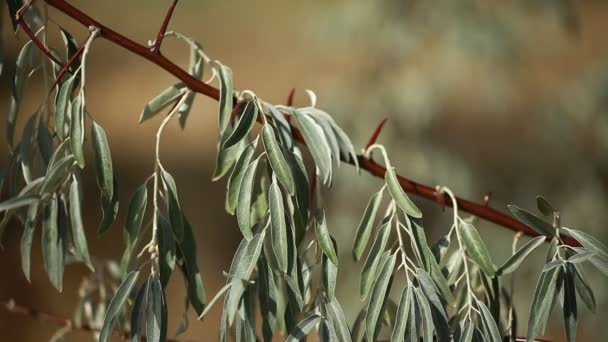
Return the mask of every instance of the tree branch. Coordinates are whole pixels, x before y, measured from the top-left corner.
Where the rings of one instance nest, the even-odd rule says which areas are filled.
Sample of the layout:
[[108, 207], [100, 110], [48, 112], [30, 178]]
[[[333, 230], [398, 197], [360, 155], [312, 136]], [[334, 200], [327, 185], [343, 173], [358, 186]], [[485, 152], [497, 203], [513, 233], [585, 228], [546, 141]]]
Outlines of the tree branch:
[[[108, 40], [134, 53], [166, 70], [184, 83], [189, 89], [219, 101], [219, 90], [193, 77], [183, 69], [162, 55], [157, 53], [142, 45], [135, 42], [100, 23], [63, 0], [43, 0], [48, 4], [86, 27], [94, 26], [99, 29], [99, 36]], [[516, 232], [521, 232], [530, 236], [538, 236], [539, 234], [531, 228], [510, 216], [484, 204], [480, 204], [455, 196], [459, 209]], [[398, 180], [405, 191], [428, 199], [437, 203], [452, 206], [451, 199], [437, 194], [435, 188], [418, 183], [403, 176], [398, 176]], [[359, 154], [358, 159], [360, 167], [377, 177], [383, 177], [386, 169], [372, 159]], [[564, 236], [564, 242], [572, 246], [581, 246], [576, 240]], [[303, 143], [303, 138], [299, 130], [294, 127], [293, 132], [296, 139]], [[343, 160], [346, 162], [354, 165], [354, 160]]]
[[151, 49], [152, 52], [159, 55], [160, 51], [161, 45], [165, 35], [168, 25], [178, 1], [179, 0], [173, 0], [173, 2], [169, 8], [166, 14], [160, 29], [155, 40]]

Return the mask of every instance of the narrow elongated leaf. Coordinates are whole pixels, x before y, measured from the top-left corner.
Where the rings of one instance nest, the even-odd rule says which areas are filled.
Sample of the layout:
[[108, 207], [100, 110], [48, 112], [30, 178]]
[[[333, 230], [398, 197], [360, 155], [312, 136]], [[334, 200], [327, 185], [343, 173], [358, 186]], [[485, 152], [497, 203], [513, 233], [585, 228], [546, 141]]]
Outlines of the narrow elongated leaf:
[[43, 253], [44, 267], [53, 286], [60, 292], [62, 291], [63, 269], [64, 269], [63, 258], [63, 243], [57, 222], [58, 216], [58, 202], [57, 195], [53, 194], [52, 198], [44, 209], [44, 214], [42, 220], [42, 249]]
[[40, 199], [39, 195], [35, 194], [30, 194], [32, 195], [28, 195], [11, 198], [1, 203], [0, 204], [0, 212], [7, 211], [37, 203]]
[[69, 117], [71, 116], [69, 112], [70, 107], [71, 95], [74, 87], [75, 81], [77, 77], [74, 75], [67, 79], [61, 86], [58, 93], [56, 100], [55, 125], [56, 134], [62, 141], [66, 139], [67, 125]]
[[147, 205], [147, 190], [146, 183], [137, 189], [131, 198], [128, 208], [124, 234], [127, 246], [130, 248], [134, 245], [140, 232]]
[[488, 250], [476, 229], [473, 225], [465, 221], [461, 226], [462, 237], [467, 249], [468, 254], [470, 255], [475, 262], [488, 276], [493, 277], [495, 273], [495, 268], [492, 262], [490, 254]]
[[334, 265], [338, 266], [338, 258], [332, 242], [332, 239], [329, 233], [326, 222], [325, 217], [325, 213], [322, 208], [318, 208], [315, 214], [315, 231], [319, 245], [325, 255], [327, 255], [331, 261]]
[[257, 138], [256, 140], [247, 145], [237, 161], [227, 183], [227, 190], [225, 206], [226, 210], [229, 214], [234, 215], [237, 205], [238, 198], [240, 191], [240, 187], [248, 166], [255, 151], [257, 144]]
[[403, 342], [405, 337], [405, 332], [407, 323], [409, 318], [411, 303], [413, 295], [413, 290], [411, 286], [407, 286], [402, 291], [393, 328], [391, 337], [391, 341], [396, 342]]
[[288, 150], [291, 150], [294, 145], [291, 127], [284, 114], [271, 104], [263, 101], [264, 106], [267, 108], [273, 119], [283, 146]]
[[314, 160], [316, 167], [319, 171], [322, 183], [326, 184], [330, 183], [332, 174], [331, 155], [330, 149], [322, 128], [309, 116], [294, 109], [294, 115], [305, 141]]
[[373, 279], [377, 269], [380, 258], [386, 247], [387, 242], [390, 235], [390, 224], [384, 223], [378, 231], [375, 237], [374, 243], [367, 257], [361, 273], [360, 291], [361, 299], [365, 299], [367, 296], [373, 284]]
[[373, 225], [380, 203], [382, 199], [384, 188], [373, 195], [370, 199], [368, 203], [363, 216], [360, 222], [356, 232], [355, 240], [353, 248], [353, 256], [355, 261], [359, 261], [368, 242], [372, 229]]
[[69, 206], [70, 210], [70, 219], [72, 231], [72, 235], [75, 249], [78, 255], [92, 271], [93, 267], [89, 253], [84, 226], [82, 221], [81, 206], [82, 206], [81, 193], [77, 177], [73, 176], [72, 179], [69, 196], [70, 196]]
[[179, 202], [177, 191], [177, 187], [174, 178], [167, 172], [163, 170], [162, 174], [162, 178], [164, 183], [167, 190], [167, 194], [169, 207], [169, 218], [171, 225], [171, 227], [177, 241], [181, 241], [183, 239], [184, 231], [183, 213]]
[[547, 216], [551, 216], [557, 211], [553, 206], [553, 205], [546, 200], [546, 199], [541, 196], [537, 196], [536, 198], [537, 202], [537, 207], [540, 212]]
[[596, 302], [595, 297], [593, 291], [591, 287], [584, 278], [582, 273], [582, 269], [579, 269], [579, 265], [574, 265], [575, 277], [574, 281], [576, 289], [580, 297], [583, 301], [589, 310], [594, 313], [596, 312]]
[[166, 286], [169, 280], [176, 263], [176, 250], [175, 241], [171, 226], [167, 219], [159, 214], [157, 223], [158, 227], [157, 234], [159, 252], [159, 264], [160, 280], [163, 288]]
[[112, 199], [108, 199], [104, 196], [101, 196], [102, 208], [102, 214], [103, 218], [99, 228], [97, 232], [98, 235], [102, 234], [108, 229], [109, 229], [114, 222], [117, 216], [119, 204], [118, 191], [118, 183], [115, 175], [113, 183], [114, 185], [113, 195]]
[[139, 118], [139, 123], [143, 122], [154, 116], [167, 107], [171, 104], [178, 100], [182, 93], [182, 89], [184, 88], [184, 83], [178, 83], [161, 92], [161, 93], [149, 101], [144, 108]]
[[270, 186], [269, 193], [269, 202], [271, 226], [270, 236], [272, 241], [272, 249], [276, 258], [279, 267], [283, 273], [287, 272], [288, 265], [287, 230], [285, 218], [285, 213], [283, 205], [283, 200], [280, 188], [276, 181], [275, 177], [273, 177], [273, 181]]
[[593, 254], [589, 259], [590, 262], [600, 271], [605, 275], [608, 276], [608, 257], [605, 256], [601, 254]]
[[549, 236], [555, 236], [555, 228], [549, 223], [535, 215], [525, 210], [514, 205], [509, 205], [508, 207], [511, 212], [516, 218], [530, 227], [542, 235]]
[[422, 213], [418, 208], [411, 200], [407, 195], [399, 183], [395, 172], [392, 167], [388, 167], [385, 176], [385, 180], [390, 193], [392, 197], [395, 201], [398, 207], [404, 211], [408, 215], [414, 218], [422, 218]]
[[54, 149], [53, 137], [52, 137], [47, 124], [43, 117], [41, 116], [39, 121], [37, 137], [37, 145], [40, 155], [45, 166], [48, 165], [53, 153]]
[[343, 311], [339, 303], [335, 297], [326, 305], [327, 314], [331, 320], [334, 326], [338, 342], [350, 342], [352, 341], [350, 329], [347, 322]]
[[594, 237], [582, 231], [562, 227], [562, 229], [566, 231], [569, 235], [578, 241], [582, 245], [589, 250], [597, 253], [606, 257], [608, 257], [608, 247], [603, 243]]
[[22, 270], [29, 283], [30, 279], [31, 252], [31, 248], [35, 229], [37, 222], [39, 205], [38, 201], [31, 203], [28, 209], [25, 223], [20, 246], [21, 255], [21, 259]]
[[285, 342], [296, 342], [303, 341], [313, 328], [318, 324], [321, 319], [321, 316], [314, 314], [305, 318], [297, 324], [297, 325], [290, 333], [286, 338]]
[[130, 333], [130, 342], [141, 342], [141, 336], [142, 324], [141, 324], [143, 313], [145, 308], [148, 289], [151, 283], [147, 279], [147, 281], [143, 283], [137, 293], [130, 319], [131, 328]]
[[[336, 265], [332, 262], [329, 259], [326, 255], [322, 255], [322, 281], [324, 290], [325, 290], [326, 298], [329, 302], [334, 299], [337, 281], [337, 274], [338, 270]], [[335, 241], [332, 241], [335, 248]]]
[[516, 270], [523, 261], [538, 247], [543, 244], [545, 240], [545, 236], [540, 236], [533, 239], [528, 242], [523, 246], [516, 251], [510, 258], [506, 260], [504, 264], [497, 269], [496, 274], [499, 275], [505, 275], [510, 273]]
[[275, 173], [277, 178], [290, 195], [295, 194], [295, 182], [289, 166], [278, 143], [273, 129], [269, 124], [265, 124], [262, 130], [262, 136], [265, 150], [272, 169]]
[[590, 260], [594, 255], [595, 257], [596, 253], [585, 249], [581, 248], [582, 250], [576, 251], [578, 252], [567, 259], [567, 262], [573, 264], [581, 263]]
[[573, 266], [569, 265], [564, 273], [563, 304], [563, 312], [566, 334], [568, 342], [574, 342], [576, 339], [576, 335], [578, 320], [577, 303], [576, 299], [575, 280], [576, 275], [575, 275]]
[[247, 136], [254, 126], [257, 119], [258, 113], [258, 108], [255, 101], [251, 101], [246, 104], [234, 129], [222, 146], [223, 149], [229, 148], [242, 140]]
[[32, 63], [36, 47], [34, 43], [30, 40], [23, 46], [17, 57], [16, 63], [15, 74], [13, 80], [13, 88], [9, 110], [7, 114], [6, 133], [7, 144], [11, 147], [13, 146], [14, 131], [20, 106], [22, 100], [23, 90], [27, 76], [32, 68]]
[[479, 308], [480, 308], [482, 320], [483, 322], [484, 330], [486, 330], [488, 334], [489, 340], [493, 342], [501, 342], [502, 340], [498, 327], [490, 311], [486, 305], [482, 302], [477, 302]]
[[33, 166], [34, 158], [33, 151], [33, 141], [35, 128], [35, 124], [37, 119], [37, 115], [33, 114], [29, 119], [25, 126], [23, 130], [20, 146], [21, 158], [21, 166], [24, 178], [27, 183], [31, 182], [32, 178]]
[[418, 281], [420, 286], [419, 287], [423, 292], [427, 298], [433, 310], [438, 313], [445, 322], [449, 321], [442, 302], [438, 295], [439, 291], [435, 285], [433, 279], [424, 271], [419, 268], [416, 271], [416, 278]]
[[433, 335], [434, 327], [432, 313], [431, 308], [427, 300], [422, 291], [418, 288], [414, 288], [414, 292], [416, 300], [417, 306], [419, 309], [421, 314], [422, 328], [422, 341], [433, 341]]
[[339, 125], [335, 121], [329, 114], [322, 110], [316, 109], [315, 114], [324, 118], [328, 122], [330, 123], [337, 137], [343, 159], [353, 161], [358, 171], [359, 167], [357, 156], [353, 145], [349, 137]]
[[157, 342], [165, 341], [165, 337], [163, 331], [167, 329], [164, 325], [163, 313], [165, 304], [161, 281], [155, 276], [151, 276], [148, 280], [150, 284], [148, 294], [147, 292], [146, 319], [146, 341]]
[[217, 144], [217, 151], [215, 167], [212, 178], [212, 181], [216, 181], [220, 179], [229, 172], [231, 168], [235, 161], [236, 161], [247, 144], [246, 138], [240, 141], [240, 142], [233, 146], [229, 148], [221, 148], [233, 130], [232, 126], [228, 125], [224, 133], [220, 137]]
[[184, 263], [185, 276], [187, 283], [188, 296], [189, 300], [199, 316], [205, 309], [206, 295], [202, 277], [199, 270], [197, 262], [196, 239], [192, 227], [186, 218], [184, 218], [184, 239], [179, 243], [178, 248]]
[[335, 133], [330, 123], [323, 116], [315, 115], [317, 111], [312, 111], [311, 115], [314, 119], [321, 127], [323, 131], [329, 146], [334, 163], [338, 166], [340, 165], [340, 146], [338, 140], [338, 138]]
[[259, 157], [248, 166], [243, 177], [239, 191], [236, 211], [239, 227], [245, 239], [250, 240], [252, 237], [251, 226], [252, 228], [251, 215], [251, 202], [253, 190], [255, 175], [259, 159]]
[[224, 308], [228, 315], [228, 322], [232, 324], [236, 312], [242, 295], [245, 289], [244, 281], [247, 281], [250, 277], [257, 262], [261, 252], [265, 234], [265, 230], [257, 234], [250, 240], [242, 240], [233, 258], [230, 269], [230, 278], [229, 280], [232, 284], [227, 296]]
[[58, 160], [55, 164], [50, 164], [47, 172], [43, 182], [40, 188], [40, 193], [43, 194], [55, 191], [70, 175], [71, 168], [73, 167], [75, 159], [73, 155], [68, 155]]
[[[66, 46], [66, 60], [70, 60], [73, 55], [77, 53], [78, 47], [77, 41], [75, 39], [69, 32], [62, 28], [60, 28], [60, 32], [65, 46]], [[71, 74], [75, 74], [78, 69], [79, 69], [80, 65], [80, 61], [81, 60], [77, 59], [70, 65], [68, 70]]]
[[368, 341], [372, 341], [376, 340], [376, 330], [379, 325], [379, 319], [387, 296], [387, 292], [394, 267], [396, 258], [394, 253], [393, 255], [386, 259], [379, 272], [371, 292], [366, 317], [366, 336]]
[[99, 342], [107, 342], [111, 336], [114, 325], [130, 295], [137, 281], [139, 274], [139, 269], [129, 272], [117, 290], [109, 305], [105, 315], [102, 327], [99, 336]]
[[[202, 79], [204, 70], [203, 59], [199, 52], [203, 50], [199, 43], [192, 41], [190, 51], [190, 59], [189, 66], [188, 70], [190, 75], [197, 79]], [[179, 122], [182, 129], [186, 128], [185, 127], [186, 121], [191, 109], [194, 100], [195, 94], [193, 91], [188, 91], [185, 96], [186, 97], [178, 109]]]
[[85, 162], [83, 149], [84, 135], [84, 108], [82, 108], [82, 100], [80, 95], [73, 99], [71, 106], [72, 110], [71, 111], [70, 138], [70, 144], [72, 153], [80, 168], [84, 168]]
[[92, 128], [93, 147], [96, 163], [97, 181], [102, 193], [106, 199], [112, 199], [114, 186], [113, 183], [113, 169], [111, 155], [109, 146], [105, 132], [102, 127], [93, 121]]
[[232, 70], [228, 67], [218, 62], [217, 61], [220, 86], [219, 118], [219, 126], [220, 136], [225, 131], [229, 123], [233, 107], [233, 81]]
[[556, 294], [557, 280], [562, 268], [560, 267], [542, 273], [536, 287], [530, 311], [528, 322], [527, 340], [534, 340], [538, 335], [543, 333], [544, 327], [548, 319], [551, 310], [553, 299]]

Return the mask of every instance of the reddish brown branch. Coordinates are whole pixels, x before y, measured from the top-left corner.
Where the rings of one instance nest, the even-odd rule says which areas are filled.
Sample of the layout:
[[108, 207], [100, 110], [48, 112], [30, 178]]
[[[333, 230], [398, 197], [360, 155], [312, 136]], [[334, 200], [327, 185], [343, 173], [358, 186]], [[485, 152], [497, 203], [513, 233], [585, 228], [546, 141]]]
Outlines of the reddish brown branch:
[[[46, 312], [33, 308], [16, 304], [14, 300], [11, 300], [0, 302], [0, 305], [8, 312], [14, 314], [30, 317], [42, 321], [49, 322], [59, 327], [68, 327], [73, 330], [83, 331], [87, 332], [96, 333], [100, 331], [100, 329], [85, 323], [79, 326], [75, 325], [73, 321], [67, 318]], [[166, 342], [194, 342], [196, 341], [191, 341], [172, 339], [167, 339]], [[129, 340], [129, 335], [120, 335], [125, 340]], [[146, 337], [142, 335], [142, 341], [146, 341]], [[120, 334], [117, 329], [113, 331], [118, 335]]]
[[163, 21], [163, 22], [151, 49], [152, 53], [158, 54], [160, 51], [161, 45], [163, 40], [169, 23], [175, 8], [178, 2], [178, 0], [174, 0], [167, 12]]
[[69, 69], [73, 64], [79, 57], [83, 52], [86, 45], [87, 40], [84, 40], [80, 45], [76, 52], [74, 54], [67, 62], [62, 68], [59, 73], [55, 79], [53, 84], [50, 89], [52, 90], [59, 82], [64, 75], [69, 71]]
[[[100, 36], [148, 60], [164, 69], [186, 84], [192, 90], [219, 101], [219, 90], [191, 76], [184, 70], [160, 54], [155, 53], [146, 47], [131, 40], [103, 25], [63, 0], [43, 0], [48, 4], [87, 27], [93, 26], [99, 29]], [[539, 236], [537, 232], [514, 218], [484, 204], [480, 204], [457, 197], [456, 198], [459, 208], [464, 211], [508, 229], [531, 236]], [[435, 188], [417, 183], [403, 176], [398, 176], [399, 181], [404, 190], [436, 202], [440, 204], [444, 201], [446, 205], [453, 206], [449, 198], [438, 199]], [[383, 177], [386, 169], [371, 159], [370, 160], [359, 154], [358, 161], [361, 168], [378, 177]], [[303, 138], [299, 130], [293, 127], [294, 138], [303, 143]], [[569, 238], [564, 238], [564, 242], [573, 246], [581, 246], [578, 242]], [[344, 160], [348, 163], [354, 164], [354, 160]]]
[[57, 60], [57, 59], [46, 47], [36, 36], [32, 30], [29, 27], [21, 15], [17, 15], [17, 20], [21, 28], [32, 41], [40, 50], [42, 52], [51, 60], [56, 64], [61, 65], [61, 62]]
[[369, 149], [369, 147], [375, 143], [384, 126], [388, 119], [389, 118], [384, 118], [378, 125], [372, 134], [366, 146], [365, 145], [365, 150]]

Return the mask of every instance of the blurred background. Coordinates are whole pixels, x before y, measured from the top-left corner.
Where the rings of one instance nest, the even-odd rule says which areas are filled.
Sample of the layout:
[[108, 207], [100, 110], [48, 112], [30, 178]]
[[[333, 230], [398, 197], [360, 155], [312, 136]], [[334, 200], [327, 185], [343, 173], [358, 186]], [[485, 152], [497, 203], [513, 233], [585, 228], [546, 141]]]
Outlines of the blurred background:
[[[603, 241], [608, 241], [608, 157], [608, 42], [608, 3], [599, 0], [459, 1], [376, 0], [290, 1], [269, 0], [227, 1], [181, 1], [169, 27], [201, 41], [208, 55], [233, 68], [236, 89], [251, 89], [268, 102], [284, 103], [291, 88], [296, 88], [296, 106], [308, 103], [303, 89], [313, 89], [319, 97], [319, 106], [333, 115], [360, 149], [380, 120], [390, 119], [378, 141], [386, 145], [399, 173], [429, 185], [445, 185], [464, 198], [481, 201], [487, 192], [492, 191], [491, 205], [504, 211], [509, 203], [535, 210], [535, 196], [542, 194], [561, 210], [563, 225], [590, 232]], [[101, 260], [120, 258], [123, 247], [122, 230], [128, 199], [153, 170], [153, 141], [160, 117], [137, 125], [139, 113], [148, 100], [176, 80], [163, 70], [104, 40], [96, 40], [87, 61], [87, 108], [108, 133], [115, 171], [120, 181], [120, 217], [111, 230], [100, 238], [94, 234], [101, 216], [94, 172], [86, 172], [85, 211], [91, 253]], [[224, 212], [225, 181], [211, 182], [217, 137], [217, 103], [199, 95], [184, 131], [173, 121], [163, 137], [161, 157], [166, 168], [175, 176], [185, 212], [193, 224], [199, 247], [199, 261], [209, 299], [222, 287], [231, 258], [241, 237], [234, 219]], [[381, 186], [381, 181], [364, 173], [358, 175], [351, 167], [341, 167], [330, 191], [325, 192], [330, 229], [342, 247], [338, 295], [351, 322], [362, 305], [357, 299], [360, 266], [349, 257], [355, 231], [369, 196]], [[22, 228], [14, 224], [6, 232], [0, 257], [0, 300], [14, 298], [16, 302], [70, 318], [78, 299], [77, 290], [87, 271], [83, 266], [67, 267], [63, 294], [54, 292], [43, 271], [38, 237], [33, 248], [32, 285], [28, 284], [20, 270], [19, 242]], [[147, 0], [70, 1], [86, 13], [140, 43], [154, 39], [170, 1]], [[579, 341], [605, 340], [603, 321], [608, 318], [608, 279], [590, 269], [588, 273], [598, 301], [598, 315], [592, 315], [580, 304]], [[1, 341], [49, 341], [56, 329], [52, 324], [0, 311]], [[541, 248], [516, 274], [516, 305], [522, 332], [544, 254]], [[3, 8], [2, 28], [4, 69], [0, 78], [0, 107], [6, 109], [16, 55], [26, 39], [21, 33], [16, 41]], [[494, 255], [494, 263], [501, 264], [510, 253], [512, 232], [480, 220], [478, 227]], [[181, 337], [203, 341], [217, 339], [221, 307], [217, 305], [202, 323], [191, 314], [190, 327]], [[424, 212], [428, 236], [433, 242], [449, 229], [451, 215], [426, 200], [416, 200]], [[183, 282], [175, 275], [169, 285], [170, 335], [178, 328], [183, 305]], [[162, 53], [187, 66], [189, 49], [178, 41], [166, 39]], [[82, 41], [89, 32], [52, 8], [50, 18]], [[41, 82], [29, 82], [23, 113], [32, 112], [44, 98]], [[563, 340], [563, 320], [556, 310], [546, 336], [555, 341]], [[93, 341], [91, 335], [77, 332], [67, 335], [66, 341]], [[55, 28], [53, 41], [60, 43]]]

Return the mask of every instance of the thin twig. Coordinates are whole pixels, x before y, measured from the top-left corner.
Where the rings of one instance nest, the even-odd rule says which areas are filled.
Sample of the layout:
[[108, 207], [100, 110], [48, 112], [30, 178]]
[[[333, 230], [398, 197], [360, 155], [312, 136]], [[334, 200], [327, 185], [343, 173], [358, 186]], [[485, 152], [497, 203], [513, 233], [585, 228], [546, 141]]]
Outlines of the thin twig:
[[168, 9], [160, 29], [155, 40], [151, 49], [152, 53], [159, 54], [162, 42], [165, 36], [166, 31], [171, 18], [175, 8], [178, 2], [178, 0], [174, 0], [169, 9]]

